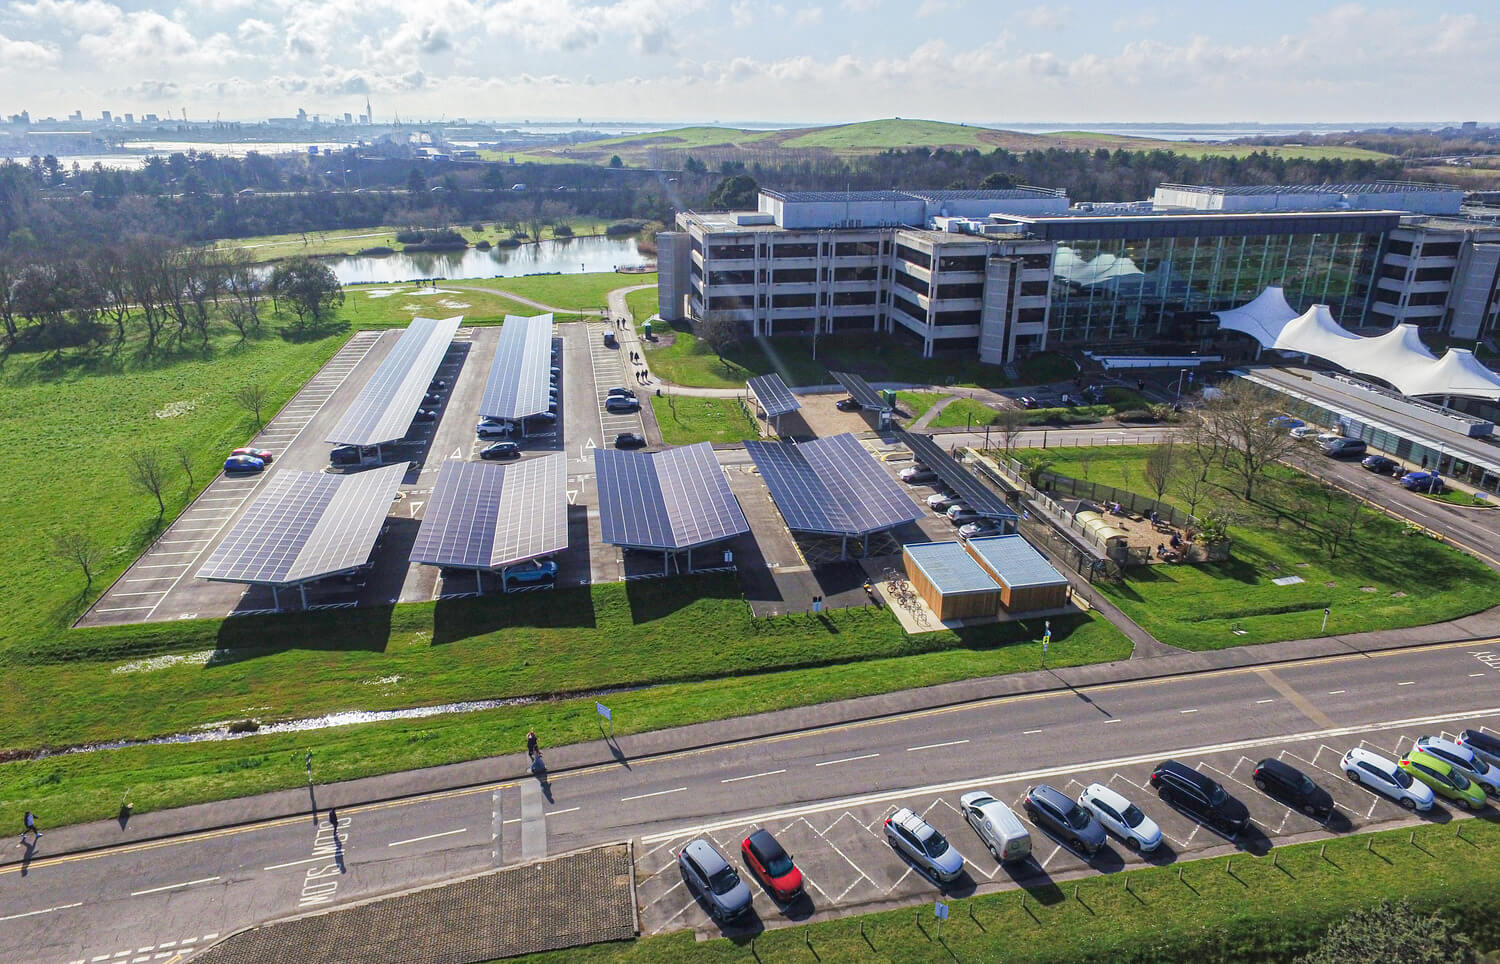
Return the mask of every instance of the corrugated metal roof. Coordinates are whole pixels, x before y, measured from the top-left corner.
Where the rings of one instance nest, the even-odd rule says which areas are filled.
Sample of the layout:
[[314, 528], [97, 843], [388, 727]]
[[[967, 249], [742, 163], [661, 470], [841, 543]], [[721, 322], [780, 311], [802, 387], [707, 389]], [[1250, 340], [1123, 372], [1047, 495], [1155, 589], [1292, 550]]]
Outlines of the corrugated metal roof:
[[981, 558], [1011, 589], [1066, 584], [1067, 580], [1033, 547], [1021, 535], [1003, 535], [968, 540], [969, 551]]
[[999, 584], [956, 542], [935, 543], [905, 545], [906, 554], [943, 596], [1000, 590]]

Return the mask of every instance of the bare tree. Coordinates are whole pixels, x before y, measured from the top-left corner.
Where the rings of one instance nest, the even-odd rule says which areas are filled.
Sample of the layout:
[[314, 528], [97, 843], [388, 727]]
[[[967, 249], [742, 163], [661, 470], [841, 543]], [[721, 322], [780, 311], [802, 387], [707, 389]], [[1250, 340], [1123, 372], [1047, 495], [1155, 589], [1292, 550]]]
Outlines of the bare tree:
[[1242, 484], [1242, 496], [1248, 501], [1253, 498], [1255, 487], [1269, 466], [1292, 451], [1297, 442], [1279, 422], [1274, 423], [1270, 420], [1279, 413], [1280, 397], [1261, 386], [1242, 380], [1236, 380], [1223, 387], [1218, 396], [1205, 404], [1201, 410], [1206, 430], [1213, 435], [1227, 452], [1227, 468], [1234, 473]]
[[253, 416], [257, 430], [262, 426], [262, 411], [267, 401], [267, 394], [264, 386], [257, 382], [249, 382], [242, 386], [235, 392], [234, 399], [240, 406]]
[[188, 488], [190, 490], [194, 487], [193, 450], [187, 443], [179, 443], [174, 450], [178, 464], [186, 473]]
[[1351, 544], [1366, 514], [1366, 499], [1372, 494], [1367, 486], [1361, 496], [1347, 495], [1331, 484], [1322, 483], [1327, 509], [1325, 516], [1327, 522], [1322, 541], [1328, 550], [1330, 559], [1336, 559], [1341, 548]]
[[165, 471], [160, 458], [154, 450], [133, 453], [130, 457], [129, 466], [130, 481], [138, 488], [155, 498], [158, 503], [158, 518], [164, 516], [165, 508], [162, 494], [165, 482]]
[[86, 530], [70, 529], [54, 535], [53, 540], [53, 548], [56, 555], [65, 562], [78, 566], [85, 577], [86, 583], [85, 592], [91, 586], [93, 577], [104, 558], [103, 548]]
[[1095, 455], [1092, 445], [1082, 446], [1078, 452], [1076, 460], [1080, 468], [1081, 476], [1085, 481], [1090, 480], [1091, 464]]
[[1011, 452], [1022, 431], [1029, 426], [1029, 417], [1025, 411], [1017, 408], [1006, 407], [997, 410], [994, 424], [1007, 454]]
[[1206, 481], [1213, 466], [1221, 461], [1223, 443], [1210, 426], [1207, 420], [1199, 414], [1195, 413], [1186, 433], [1186, 444], [1195, 463], [1200, 481]]
[[725, 312], [710, 310], [705, 312], [695, 327], [697, 337], [710, 347], [715, 353], [721, 363], [726, 352], [731, 351], [743, 341], [744, 329], [741, 323]]
[[1148, 455], [1143, 470], [1143, 475], [1157, 502], [1161, 501], [1178, 473], [1178, 462], [1174, 441], [1169, 439], [1155, 447]]
[[1179, 474], [1176, 480], [1174, 491], [1186, 506], [1190, 515], [1196, 516], [1198, 506], [1204, 502], [1210, 491], [1210, 484], [1198, 474], [1191, 472]]

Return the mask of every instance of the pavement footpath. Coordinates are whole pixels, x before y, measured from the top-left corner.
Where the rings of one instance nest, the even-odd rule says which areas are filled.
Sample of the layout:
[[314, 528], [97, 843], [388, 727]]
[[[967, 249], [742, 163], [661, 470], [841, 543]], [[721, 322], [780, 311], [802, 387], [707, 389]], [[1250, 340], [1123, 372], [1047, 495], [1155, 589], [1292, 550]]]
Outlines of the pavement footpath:
[[[1371, 652], [1446, 643], [1477, 642], [1500, 637], [1500, 606], [1467, 617], [1426, 626], [1271, 643], [1201, 652], [1175, 652], [1142, 658], [987, 677], [615, 737], [556, 747], [544, 746], [552, 774], [661, 755], [882, 718], [937, 707], [960, 705], [1001, 697], [1071, 690], [1106, 684], [1173, 677], [1331, 656], [1357, 656]], [[307, 787], [301, 786], [287, 790], [131, 816], [124, 824], [114, 819], [56, 828], [46, 826], [45, 814], [37, 815], [47, 835], [32, 860], [56, 857], [307, 814]], [[318, 785], [318, 805], [337, 809], [525, 778], [529, 763], [521, 746], [516, 752], [467, 762]], [[20, 863], [20, 858], [5, 857], [0, 864]]]

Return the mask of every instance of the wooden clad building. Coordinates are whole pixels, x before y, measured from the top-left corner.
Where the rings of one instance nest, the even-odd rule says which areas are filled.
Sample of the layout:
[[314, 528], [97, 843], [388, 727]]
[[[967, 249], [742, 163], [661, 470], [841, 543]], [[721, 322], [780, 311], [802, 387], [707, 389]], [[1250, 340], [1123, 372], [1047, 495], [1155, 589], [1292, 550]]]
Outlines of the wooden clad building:
[[944, 542], [907, 545], [902, 550], [908, 579], [914, 590], [942, 621], [972, 619], [999, 615], [1002, 602], [1002, 588], [958, 542]]
[[1001, 587], [1003, 605], [1008, 612], [1021, 613], [1063, 608], [1068, 602], [1068, 580], [1019, 534], [970, 539], [965, 545], [969, 554]]

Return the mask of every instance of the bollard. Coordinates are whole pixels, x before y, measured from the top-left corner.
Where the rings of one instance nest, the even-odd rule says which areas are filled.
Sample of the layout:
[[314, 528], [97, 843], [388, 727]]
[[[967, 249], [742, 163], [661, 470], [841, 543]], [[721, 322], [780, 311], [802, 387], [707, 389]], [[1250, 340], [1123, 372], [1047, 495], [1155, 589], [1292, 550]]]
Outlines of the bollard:
[[1226, 859], [1226, 874], [1232, 876], [1232, 857]]
[[1177, 869], [1177, 878], [1180, 883], [1182, 880], [1183, 870], [1182, 866], [1179, 865]]
[[810, 935], [810, 928], [805, 928], [804, 931], [805, 945], [811, 950]]
[[974, 912], [974, 905], [972, 901], [968, 904], [969, 916], [977, 923], [977, 918]]
[[1124, 882], [1124, 888], [1127, 893], [1130, 892], [1131, 886], [1130, 882], [1131, 878], [1127, 875], [1122, 875]]
[[1320, 844], [1320, 859], [1326, 859], [1326, 843], [1322, 843], [1324, 844]]
[[1273, 851], [1273, 867], [1279, 867], [1279, 851]]
[[1078, 901], [1079, 889], [1079, 885], [1075, 883], [1075, 886], [1073, 894], [1073, 899]]
[[1412, 829], [1409, 836], [1409, 845], [1415, 846], [1415, 829]]
[[1373, 852], [1373, 836], [1369, 836], [1367, 843], [1367, 852]]

